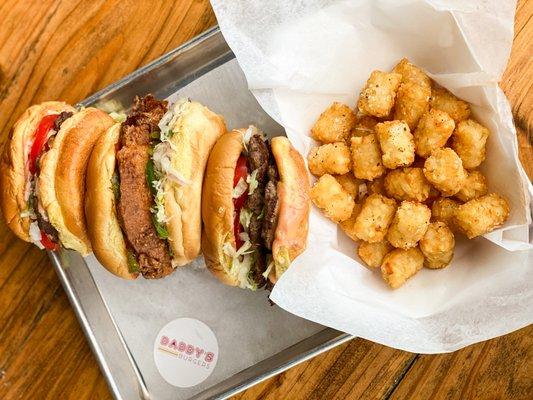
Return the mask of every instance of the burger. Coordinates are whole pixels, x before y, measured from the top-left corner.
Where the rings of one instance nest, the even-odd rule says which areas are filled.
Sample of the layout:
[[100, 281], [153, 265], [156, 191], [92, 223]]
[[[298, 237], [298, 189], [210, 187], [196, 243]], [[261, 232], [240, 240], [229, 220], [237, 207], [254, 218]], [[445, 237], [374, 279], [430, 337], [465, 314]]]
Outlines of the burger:
[[198, 256], [201, 248], [201, 205], [202, 183], [209, 153], [216, 141], [226, 131], [224, 119], [196, 101], [181, 100], [169, 106], [167, 102], [158, 100], [151, 95], [135, 98], [131, 112], [123, 122], [112, 125], [95, 146], [88, 165], [86, 209], [89, 235], [95, 256], [104, 267], [121, 278], [134, 279], [140, 275], [146, 278], [162, 278], [173, 272], [176, 267], [188, 264]]
[[287, 137], [275, 137], [269, 142], [258, 128], [251, 126], [246, 129], [234, 130], [221, 136], [214, 146], [208, 161], [202, 196], [202, 216], [204, 225], [202, 237], [202, 248], [207, 266], [216, 277], [226, 284], [254, 290], [264, 286], [269, 287], [274, 284], [294, 260], [306, 247], [309, 210], [309, 182], [303, 158], [291, 145]]
[[58, 250], [60, 245], [77, 251], [84, 255], [90, 254], [91, 246], [87, 234], [84, 212], [85, 172], [92, 148], [98, 139], [114, 122], [110, 116], [96, 108], [86, 108], [78, 111], [66, 103], [53, 101], [32, 106], [26, 110], [14, 125], [0, 163], [0, 207], [9, 228], [21, 239], [35, 244], [41, 249]]

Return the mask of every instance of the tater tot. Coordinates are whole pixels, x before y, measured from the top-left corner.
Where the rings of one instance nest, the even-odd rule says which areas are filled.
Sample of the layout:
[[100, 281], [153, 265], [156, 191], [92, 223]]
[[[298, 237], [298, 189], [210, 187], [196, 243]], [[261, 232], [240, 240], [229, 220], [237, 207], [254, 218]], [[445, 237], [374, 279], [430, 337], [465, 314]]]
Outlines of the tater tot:
[[321, 209], [327, 217], [338, 223], [347, 219], [351, 216], [355, 203], [353, 198], [341, 185], [334, 177], [328, 174], [326, 174], [321, 176], [311, 189], [310, 194], [311, 199], [316, 206]]
[[486, 155], [486, 144], [489, 134], [489, 130], [480, 124], [472, 120], [466, 120], [460, 122], [453, 133], [452, 138], [452, 148], [454, 149], [461, 159], [465, 168], [470, 169], [478, 167], [485, 159]]
[[488, 188], [485, 176], [477, 170], [472, 170], [467, 172], [467, 178], [463, 186], [455, 195], [458, 199], [464, 202], [486, 195], [488, 192]]
[[353, 170], [355, 177], [361, 179], [372, 180], [384, 174], [385, 170], [382, 162], [381, 151], [375, 134], [370, 134], [362, 137], [352, 137], [351, 142], [351, 146]]
[[387, 195], [401, 201], [406, 200], [410, 200], [422, 202], [428, 199], [431, 187], [430, 184], [424, 176], [422, 168], [409, 168], [397, 169], [389, 172], [384, 179], [384, 185]]
[[432, 220], [444, 222], [450, 228], [454, 230], [456, 229], [454, 221], [454, 216], [457, 209], [461, 203], [453, 199], [449, 198], [439, 198], [433, 202], [431, 210], [432, 214]]
[[454, 236], [452, 232], [444, 222], [432, 222], [429, 226], [425, 234], [419, 243], [420, 249], [425, 257], [424, 266], [428, 268], [435, 269], [442, 268], [448, 265], [451, 261], [453, 257], [455, 242]]
[[420, 203], [409, 201], [403, 201], [397, 209], [395, 215], [387, 233], [387, 239], [394, 247], [406, 249], [416, 246], [418, 242], [424, 235], [430, 222], [431, 212], [429, 208], [425, 205]]
[[356, 178], [351, 171], [342, 175], [338, 175], [334, 176], [335, 178], [348, 193], [355, 199], [357, 199], [359, 195], [359, 186], [365, 183], [361, 180]]
[[365, 136], [369, 134], [374, 133], [374, 129], [375, 125], [380, 121], [372, 116], [364, 115], [358, 116], [354, 127], [351, 133], [352, 136]]
[[462, 162], [458, 155], [450, 148], [435, 149], [425, 161], [423, 170], [427, 180], [437, 188], [441, 192], [444, 197], [453, 196], [459, 191], [466, 181], [467, 175], [466, 171], [463, 167]]
[[388, 198], [378, 194], [371, 194], [363, 203], [361, 211], [357, 217], [354, 226], [354, 232], [359, 239], [372, 243], [378, 242], [383, 240], [387, 232], [388, 227], [392, 221], [396, 208], [396, 204], [394, 200]]
[[358, 248], [358, 254], [362, 261], [369, 267], [374, 269], [380, 267], [386, 254], [387, 254], [394, 249], [386, 240], [374, 243], [361, 242]]
[[382, 159], [383, 165], [387, 168], [392, 169], [412, 164], [415, 158], [415, 147], [413, 137], [407, 124], [402, 121], [387, 121], [376, 125], [375, 129], [382, 153]]
[[406, 280], [414, 275], [423, 267], [424, 257], [421, 251], [416, 247], [405, 250], [403, 249], [396, 249], [385, 255], [381, 268], [382, 278], [393, 288], [397, 288], [406, 282]]
[[436, 109], [446, 112], [455, 122], [456, 124], [463, 120], [467, 119], [470, 115], [470, 107], [468, 103], [459, 99], [446, 89], [441, 87], [434, 87], [431, 92], [430, 107]]
[[396, 93], [402, 77], [400, 74], [394, 73], [388, 73], [380, 71], [373, 71], [367, 81], [365, 86], [362, 91], [358, 103], [358, 110], [364, 114], [382, 118], [388, 116], [394, 104]]
[[368, 192], [371, 194], [380, 194], [386, 196], [386, 192], [384, 184], [384, 179], [385, 178], [381, 177], [380, 178], [376, 178], [374, 181], [367, 183]]
[[358, 203], [355, 203], [354, 206], [352, 213], [349, 219], [346, 220], [339, 223], [339, 225], [345, 234], [347, 234], [351, 239], [355, 241], [359, 241], [359, 240], [355, 233], [354, 227], [356, 219], [360, 212], [362, 207], [362, 205]]
[[423, 87], [431, 88], [431, 80], [423, 70], [409, 62], [408, 58], [404, 58], [394, 67], [393, 72], [398, 73], [402, 75], [401, 83], [406, 83], [411, 82]]
[[313, 175], [318, 176], [326, 174], [344, 174], [351, 171], [351, 154], [347, 145], [343, 142], [337, 142], [315, 147], [310, 151], [308, 158], [308, 163], [310, 171]]
[[320, 116], [311, 130], [311, 136], [315, 139], [327, 143], [339, 142], [344, 140], [349, 137], [352, 130], [355, 124], [356, 117], [352, 110], [347, 105], [335, 102], [325, 110]]
[[435, 109], [431, 109], [430, 111], [425, 113], [420, 119], [417, 127], [413, 133], [416, 151], [416, 154], [422, 157], [426, 158], [431, 154], [432, 150], [445, 146], [449, 138], [452, 134], [455, 128], [455, 124], [453, 119], [448, 114], [443, 111]]
[[397, 92], [397, 96], [394, 109], [394, 120], [402, 120], [406, 122], [411, 130], [415, 129], [421, 116], [428, 110], [429, 99], [431, 94], [431, 90], [429, 87], [421, 86], [412, 82], [402, 83]]
[[469, 201], [459, 206], [454, 215], [454, 221], [462, 232], [470, 239], [488, 233], [501, 226], [508, 218], [510, 211], [508, 203], [505, 199], [496, 193], [492, 193]]

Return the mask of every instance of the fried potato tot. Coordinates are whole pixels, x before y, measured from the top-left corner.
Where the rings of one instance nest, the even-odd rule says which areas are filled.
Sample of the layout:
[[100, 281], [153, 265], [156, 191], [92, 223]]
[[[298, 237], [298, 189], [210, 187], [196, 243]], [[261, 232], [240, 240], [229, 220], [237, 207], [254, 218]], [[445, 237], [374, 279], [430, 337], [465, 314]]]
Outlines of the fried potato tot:
[[510, 212], [509, 204], [503, 197], [495, 193], [492, 193], [469, 201], [459, 206], [454, 214], [454, 221], [462, 232], [470, 239], [477, 237], [490, 232], [504, 224], [508, 217]]
[[430, 209], [425, 205], [420, 203], [409, 201], [403, 201], [397, 209], [395, 215], [387, 233], [387, 239], [393, 247], [406, 249], [415, 247], [419, 241], [424, 235], [430, 223], [431, 213]]
[[422, 202], [428, 199], [431, 187], [430, 184], [424, 176], [422, 168], [417, 168], [407, 167], [409, 168], [397, 169], [389, 172], [384, 179], [384, 185], [386, 193], [388, 196], [400, 201], [407, 200]]
[[310, 194], [311, 199], [316, 206], [322, 210], [327, 217], [338, 223], [348, 219], [351, 215], [355, 204], [354, 199], [341, 185], [334, 177], [328, 174], [326, 174], [321, 176], [311, 189]]
[[355, 203], [354, 206], [352, 213], [349, 219], [346, 220], [339, 223], [339, 225], [345, 234], [355, 241], [359, 241], [359, 240], [355, 233], [354, 227], [356, 219], [360, 212], [362, 208], [362, 205], [358, 203]]
[[394, 249], [386, 240], [374, 243], [361, 242], [358, 248], [358, 254], [362, 261], [370, 268], [375, 269], [380, 267], [386, 254], [387, 254]]
[[486, 195], [488, 192], [488, 188], [485, 176], [477, 170], [467, 171], [467, 178], [463, 186], [455, 195], [458, 199], [464, 202]]
[[349, 194], [355, 199], [359, 198], [359, 193], [360, 189], [359, 188], [364, 182], [354, 176], [352, 172], [349, 172], [342, 175], [335, 175], [334, 177]]
[[415, 146], [413, 138], [408, 125], [403, 121], [398, 121], [387, 121], [376, 125], [375, 130], [380, 146], [382, 153], [382, 160], [383, 164], [386, 168], [393, 169], [398, 167], [407, 166], [413, 163], [415, 158]]
[[452, 136], [452, 147], [462, 160], [464, 167], [468, 169], [476, 168], [486, 159], [486, 144], [489, 134], [489, 130], [475, 121], [468, 119], [470, 120], [461, 121], [457, 126]]
[[446, 89], [441, 87], [434, 87], [431, 92], [430, 107], [436, 109], [446, 112], [455, 122], [456, 124], [470, 117], [470, 107], [468, 103], [459, 99]]
[[455, 225], [454, 218], [455, 213], [457, 209], [461, 203], [454, 199], [445, 197], [441, 197], [434, 201], [431, 208], [432, 218], [433, 221], [437, 221], [444, 222], [450, 229], [455, 230], [457, 229]]
[[356, 137], [365, 136], [369, 134], [374, 133], [374, 129], [375, 125], [380, 121], [373, 117], [366, 115], [358, 115], [355, 125], [351, 133], [351, 135]]
[[462, 162], [458, 155], [450, 148], [435, 149], [426, 160], [424, 164], [423, 172], [427, 180], [439, 190], [444, 197], [454, 196], [463, 186], [467, 177], [467, 173], [463, 166]]
[[381, 152], [377, 138], [375, 134], [370, 134], [362, 137], [351, 137], [351, 147], [353, 168], [354, 176], [360, 179], [372, 180], [383, 175], [386, 172], [382, 162]]
[[351, 171], [351, 155], [350, 150], [344, 142], [335, 142], [312, 148], [308, 156], [308, 163], [310, 172], [317, 177], [326, 174], [344, 174]]
[[382, 278], [393, 288], [397, 288], [404, 284], [408, 279], [414, 275], [423, 267], [424, 257], [421, 251], [416, 247], [405, 250], [403, 249], [396, 249], [385, 255], [381, 268]]
[[371, 194], [363, 203], [361, 211], [357, 217], [354, 226], [354, 232], [359, 239], [372, 243], [378, 242], [383, 240], [387, 232], [388, 227], [392, 221], [396, 208], [396, 204], [394, 200], [388, 198], [378, 194]]
[[454, 253], [455, 241], [453, 233], [444, 222], [432, 222], [428, 227], [425, 234], [419, 243], [420, 250], [421, 250], [425, 257], [424, 266], [431, 269], [437, 269], [445, 267], [451, 262]]
[[371, 182], [367, 183], [368, 192], [371, 194], [380, 194], [386, 196], [387, 196], [384, 184], [384, 178], [382, 177], [378, 177], [380, 178], [377, 178]]
[[358, 103], [358, 107], [359, 111], [365, 114], [381, 118], [388, 116], [394, 104], [396, 93], [402, 77], [400, 74], [394, 73], [388, 73], [376, 70], [372, 72], [361, 93]]
[[425, 113], [420, 119], [418, 125], [413, 134], [415, 144], [416, 154], [422, 157], [427, 158], [434, 149], [444, 147], [455, 129], [455, 124], [453, 119], [448, 114], [443, 111], [435, 109], [431, 109], [430, 111]]
[[421, 116], [428, 110], [429, 100], [431, 94], [431, 90], [429, 87], [421, 86], [413, 82], [408, 82], [406, 83], [402, 83], [398, 89], [394, 110], [394, 120], [400, 120], [405, 121], [411, 130], [415, 129]]
[[355, 125], [356, 116], [352, 110], [345, 104], [334, 102], [320, 116], [311, 130], [311, 136], [317, 140], [326, 143], [332, 143], [342, 141], [349, 137], [351, 132]]
[[431, 88], [431, 80], [423, 70], [415, 65], [409, 62], [408, 58], [404, 58], [394, 67], [393, 72], [398, 73], [402, 75], [401, 83], [414, 83], [422, 87]]

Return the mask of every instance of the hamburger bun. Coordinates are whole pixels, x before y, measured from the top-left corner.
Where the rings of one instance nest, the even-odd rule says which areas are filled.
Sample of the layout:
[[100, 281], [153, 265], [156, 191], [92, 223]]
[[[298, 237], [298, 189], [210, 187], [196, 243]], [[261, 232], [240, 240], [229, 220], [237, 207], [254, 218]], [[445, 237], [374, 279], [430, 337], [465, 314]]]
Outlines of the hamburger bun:
[[119, 141], [121, 127], [121, 123], [116, 123], [108, 129], [106, 133], [98, 140], [94, 148], [87, 167], [87, 184], [85, 208], [87, 223], [87, 230], [94, 254], [103, 266], [115, 275], [124, 279], [135, 279], [139, 274], [129, 272], [126, 243], [117, 216], [115, 195], [113, 185], [113, 177], [116, 165], [116, 145]]
[[30, 218], [21, 216], [21, 212], [27, 209], [26, 186], [29, 179], [29, 171], [27, 165], [29, 151], [37, 128], [44, 116], [66, 112], [76, 112], [74, 108], [64, 102], [50, 101], [29, 107], [20, 117], [14, 125], [0, 161], [0, 207], [9, 228], [21, 239], [30, 242], [29, 230], [30, 224]]
[[75, 250], [84, 256], [90, 254], [91, 248], [86, 229], [84, 208], [85, 192], [85, 178], [87, 166], [91, 152], [98, 139], [107, 129], [113, 125], [114, 121], [108, 114], [95, 108], [86, 108], [76, 113], [62, 124], [59, 131], [53, 140], [52, 147], [41, 157], [39, 177], [37, 183], [37, 191], [39, 200], [47, 214], [49, 220], [58, 232], [60, 241], [64, 247]]
[[204, 178], [204, 173], [210, 152], [217, 140], [226, 130], [224, 119], [201, 104], [193, 101], [178, 102], [174, 107], [179, 109], [179, 116], [171, 127], [174, 133], [170, 139], [171, 145], [176, 151], [171, 152], [171, 164], [174, 170], [185, 180], [185, 184], [180, 184], [168, 178], [165, 184], [165, 211], [168, 219], [167, 228], [169, 235], [169, 243], [173, 256], [173, 263], [177, 266], [182, 266], [191, 262], [199, 255], [201, 248], [201, 207], [202, 185]]

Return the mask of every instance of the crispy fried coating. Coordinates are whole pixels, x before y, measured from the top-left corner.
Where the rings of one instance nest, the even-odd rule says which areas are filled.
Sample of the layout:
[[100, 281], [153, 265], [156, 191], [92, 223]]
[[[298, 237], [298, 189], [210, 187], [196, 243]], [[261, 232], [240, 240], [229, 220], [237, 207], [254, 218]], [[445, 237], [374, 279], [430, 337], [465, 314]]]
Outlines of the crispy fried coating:
[[406, 200], [410, 200], [422, 202], [428, 199], [431, 187], [430, 184], [424, 176], [422, 168], [418, 168], [406, 167], [408, 168], [397, 169], [389, 172], [384, 179], [384, 185], [387, 195], [401, 201]]
[[455, 129], [455, 124], [453, 119], [445, 112], [437, 109], [431, 109], [430, 111], [425, 113], [420, 119], [418, 125], [413, 134], [416, 148], [416, 154], [422, 157], [427, 158], [434, 149], [444, 147]]
[[394, 67], [393, 72], [398, 73], [402, 75], [401, 83], [414, 83], [422, 87], [431, 88], [431, 80], [423, 70], [415, 65], [409, 62], [408, 58], [404, 58]]
[[401, 120], [407, 123], [411, 130], [415, 129], [421, 116], [428, 110], [429, 100], [431, 94], [431, 90], [429, 87], [421, 86], [413, 82], [401, 83], [398, 90], [394, 110], [394, 120]]
[[454, 222], [454, 216], [457, 209], [461, 203], [454, 199], [446, 197], [441, 197], [434, 201], [431, 208], [432, 216], [432, 221], [440, 221], [445, 223], [451, 230], [457, 230]]
[[476, 170], [467, 171], [467, 178], [463, 186], [455, 195], [458, 199], [464, 202], [483, 196], [488, 193], [488, 189], [487, 182], [485, 177], [480, 171]]
[[311, 189], [310, 194], [311, 199], [316, 206], [321, 209], [327, 217], [338, 223], [347, 219], [351, 216], [355, 203], [353, 198], [341, 185], [334, 177], [328, 174], [326, 174], [321, 176]]
[[374, 126], [380, 121], [374, 117], [367, 115], [358, 115], [355, 125], [351, 133], [351, 135], [356, 137], [365, 136], [369, 134], [374, 133]]
[[355, 125], [356, 116], [350, 108], [346, 105], [338, 102], [333, 102], [320, 116], [311, 130], [311, 136], [317, 140], [326, 143], [332, 143], [342, 141], [349, 137], [351, 132]]
[[510, 212], [509, 204], [503, 197], [495, 193], [492, 193], [469, 201], [459, 206], [454, 214], [454, 221], [462, 232], [470, 239], [490, 232], [504, 224], [508, 217]]
[[358, 107], [359, 111], [365, 114], [381, 118], [388, 116], [394, 104], [396, 93], [402, 77], [400, 74], [394, 73], [388, 73], [376, 70], [372, 72], [361, 93], [358, 103]]
[[371, 194], [380, 194], [386, 196], [387, 196], [384, 183], [384, 177], [379, 177], [370, 182], [367, 183], [368, 192]]
[[389, 243], [385, 240], [375, 243], [361, 242], [358, 248], [358, 254], [362, 261], [370, 268], [375, 269], [380, 267], [386, 254], [393, 250], [393, 248]]
[[334, 177], [349, 194], [355, 199], [357, 199], [359, 195], [359, 187], [364, 183], [363, 180], [356, 178], [351, 171], [342, 175], [335, 175]]
[[345, 234], [347, 234], [351, 239], [355, 241], [359, 241], [359, 240], [355, 233], [354, 227], [356, 219], [360, 212], [362, 208], [362, 205], [358, 203], [355, 203], [354, 206], [352, 213], [349, 219], [343, 221], [339, 223], [339, 225]]
[[455, 122], [456, 124], [470, 117], [470, 107], [468, 103], [458, 98], [444, 88], [440, 87], [434, 87], [431, 92], [430, 107], [436, 109], [446, 112]]
[[462, 162], [458, 155], [450, 148], [435, 149], [426, 160], [424, 164], [423, 172], [427, 180], [433, 185], [446, 197], [455, 195], [463, 186], [467, 177], [467, 173], [462, 164]]
[[408, 279], [414, 275], [423, 267], [424, 257], [421, 251], [416, 247], [405, 250], [406, 249], [396, 249], [388, 253], [384, 258], [381, 267], [382, 278], [393, 288], [397, 288], [404, 284]]
[[404, 121], [387, 121], [376, 125], [375, 129], [382, 153], [382, 160], [383, 164], [386, 168], [393, 169], [398, 167], [407, 166], [413, 163], [415, 158], [415, 147], [413, 137], [408, 126]]
[[424, 266], [428, 268], [435, 269], [444, 268], [451, 262], [454, 253], [455, 241], [453, 233], [447, 225], [443, 222], [432, 222], [429, 226], [419, 244], [420, 249], [425, 256]]
[[308, 163], [310, 172], [317, 177], [325, 174], [344, 174], [351, 171], [351, 155], [350, 150], [344, 142], [335, 142], [312, 148], [308, 156]]
[[473, 120], [469, 119], [470, 120], [461, 121], [457, 126], [452, 136], [452, 148], [454, 149], [461, 159], [465, 168], [470, 169], [476, 168], [486, 159], [486, 144], [490, 131], [480, 124]]
[[352, 154], [353, 170], [355, 177], [360, 179], [371, 180], [381, 176], [386, 172], [382, 162], [381, 152], [377, 138], [375, 134], [371, 134], [361, 137], [351, 137], [351, 150]]
[[371, 194], [363, 203], [361, 211], [357, 217], [354, 226], [354, 232], [359, 239], [372, 243], [378, 242], [383, 240], [391, 223], [396, 209], [396, 205], [395, 201], [379, 194]]
[[406, 249], [416, 246], [418, 242], [424, 235], [430, 223], [431, 213], [430, 209], [425, 205], [417, 202], [407, 201], [403, 201], [397, 209], [393, 220], [387, 232], [387, 239], [394, 247]]

